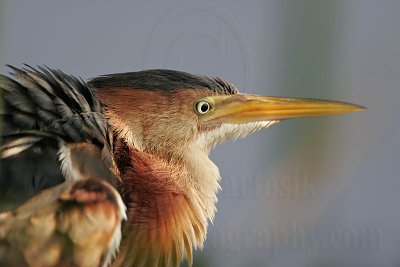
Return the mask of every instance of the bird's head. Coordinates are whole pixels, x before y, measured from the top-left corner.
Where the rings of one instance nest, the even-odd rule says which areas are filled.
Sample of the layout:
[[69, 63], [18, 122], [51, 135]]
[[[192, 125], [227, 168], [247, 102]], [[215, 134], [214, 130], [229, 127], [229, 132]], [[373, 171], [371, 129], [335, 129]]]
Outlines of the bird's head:
[[177, 156], [189, 146], [195, 146], [199, 149], [208, 153], [215, 145], [231, 138], [239, 138], [284, 119], [312, 116], [332, 115], [357, 111], [364, 107], [341, 102], [317, 100], [259, 96], [239, 93], [238, 89], [232, 84], [217, 78], [210, 78], [173, 70], [149, 70], [137, 72], [105, 75], [92, 80], [89, 85], [97, 89], [97, 94], [103, 103], [107, 105], [109, 114], [115, 121], [121, 134], [138, 149], [154, 153], [167, 157]]
[[[119, 166], [121, 170], [130, 165], [124, 175], [123, 169], [121, 176], [135, 176], [128, 182], [134, 185], [131, 194], [136, 198], [124, 198], [128, 208], [128, 217], [130, 217], [129, 207], [132, 206], [134, 220], [152, 225], [151, 220], [155, 218], [156, 223], [163, 222], [162, 216], [171, 216], [174, 226], [172, 235], [176, 235], [176, 239], [186, 240], [182, 247], [178, 241], [176, 247], [180, 252], [177, 258], [178, 262], [186, 257], [191, 258], [191, 247], [201, 247], [205, 237], [207, 221], [213, 218], [215, 211], [216, 194], [219, 188], [218, 182], [220, 178], [218, 169], [208, 157], [210, 150], [217, 144], [231, 138], [237, 139], [285, 119], [312, 116], [332, 115], [357, 111], [364, 107], [342, 102], [261, 96], [239, 93], [235, 86], [218, 78], [211, 78], [170, 70], [149, 70], [139, 72], [105, 75], [90, 81], [89, 85], [94, 88], [97, 96], [105, 106], [108, 119], [119, 139], [126, 143], [122, 150], [129, 150], [130, 155], [121, 157], [125, 162]], [[174, 241], [167, 241], [160, 250], [174, 250]], [[168, 239], [160, 230], [152, 246], [161, 240]], [[136, 258], [131, 256], [130, 261], [121, 262], [121, 265], [135, 263]], [[136, 203], [140, 194], [142, 198], [150, 198], [147, 202]], [[144, 213], [150, 213], [146, 218], [136, 219]], [[185, 209], [189, 210], [186, 215], [179, 215]], [[156, 250], [146, 253], [154, 256]], [[161, 210], [169, 215], [160, 215]], [[176, 233], [181, 226], [182, 233]], [[140, 232], [138, 225], [134, 231]], [[127, 164], [126, 159], [134, 162]]]

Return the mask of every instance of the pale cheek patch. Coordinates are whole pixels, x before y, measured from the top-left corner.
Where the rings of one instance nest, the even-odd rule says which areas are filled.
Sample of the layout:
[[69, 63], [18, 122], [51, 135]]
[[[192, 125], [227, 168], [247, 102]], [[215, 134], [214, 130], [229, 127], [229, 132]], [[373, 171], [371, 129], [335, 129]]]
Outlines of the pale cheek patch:
[[229, 139], [237, 140], [238, 139], [243, 138], [257, 131], [262, 129], [267, 128], [279, 122], [280, 121], [261, 121], [259, 122], [254, 122], [239, 124], [228, 124], [226, 123], [215, 129], [203, 133], [199, 136], [198, 141], [201, 146], [210, 151], [216, 145], [221, 143]]

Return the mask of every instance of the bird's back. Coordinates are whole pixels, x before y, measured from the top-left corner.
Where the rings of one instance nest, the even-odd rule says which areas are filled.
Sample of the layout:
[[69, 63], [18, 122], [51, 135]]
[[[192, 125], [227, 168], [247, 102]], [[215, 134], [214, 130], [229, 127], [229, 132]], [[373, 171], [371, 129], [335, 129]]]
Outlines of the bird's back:
[[[61, 72], [43, 68], [36, 70], [32, 68], [20, 69], [11, 67], [13, 79], [0, 74], [0, 92], [3, 103], [0, 111], [1, 133], [0, 156], [0, 211], [12, 209], [21, 204], [42, 190], [56, 185], [69, 178], [74, 179], [83, 174], [93, 178], [99, 175], [103, 178], [110, 181], [115, 180], [111, 147], [111, 138], [108, 133], [108, 127], [102, 116], [102, 106], [85, 83], [79, 79]], [[90, 149], [79, 149], [83, 146]]]

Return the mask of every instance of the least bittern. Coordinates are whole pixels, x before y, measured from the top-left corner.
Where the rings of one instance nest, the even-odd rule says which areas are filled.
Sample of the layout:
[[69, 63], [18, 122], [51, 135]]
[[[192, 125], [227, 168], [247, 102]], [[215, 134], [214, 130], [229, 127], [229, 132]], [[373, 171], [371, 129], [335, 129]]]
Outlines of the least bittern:
[[[202, 248], [206, 235], [208, 222], [215, 216], [220, 176], [217, 166], [209, 159], [210, 149], [229, 138], [240, 138], [286, 119], [310, 116], [332, 115], [360, 111], [363, 107], [343, 102], [260, 96], [239, 93], [235, 86], [218, 78], [210, 78], [172, 70], [151, 70], [100, 76], [87, 82], [48, 68], [32, 68], [18, 69], [11, 66], [13, 78], [0, 75], [0, 90], [4, 101], [1, 111], [2, 127], [0, 193], [0, 237], [0, 262], [13, 266], [104, 266], [110, 263], [114, 266], [177, 266], [186, 259], [191, 265], [193, 248]], [[126, 221], [122, 223], [126, 207]]]

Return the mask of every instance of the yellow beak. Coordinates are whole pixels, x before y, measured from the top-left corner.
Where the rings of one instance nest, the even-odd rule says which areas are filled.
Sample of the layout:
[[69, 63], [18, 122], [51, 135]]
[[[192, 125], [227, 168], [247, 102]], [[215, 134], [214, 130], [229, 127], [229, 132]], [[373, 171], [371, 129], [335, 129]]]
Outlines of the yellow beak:
[[216, 96], [210, 96], [203, 99], [211, 104], [210, 112], [201, 117], [201, 121], [206, 123], [210, 122], [223, 123], [242, 123], [258, 121], [264, 121], [279, 120], [302, 117], [323, 116], [333, 115], [349, 113], [363, 110], [367, 108], [361, 106], [343, 102], [312, 99], [289, 98], [261, 96], [245, 94], [234, 94], [236, 95]]

